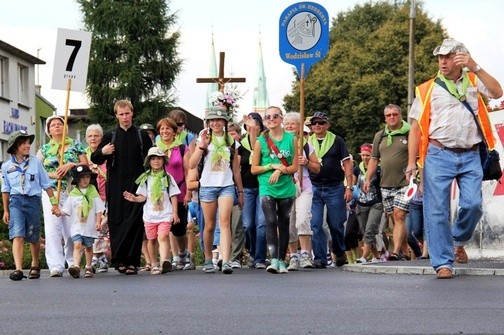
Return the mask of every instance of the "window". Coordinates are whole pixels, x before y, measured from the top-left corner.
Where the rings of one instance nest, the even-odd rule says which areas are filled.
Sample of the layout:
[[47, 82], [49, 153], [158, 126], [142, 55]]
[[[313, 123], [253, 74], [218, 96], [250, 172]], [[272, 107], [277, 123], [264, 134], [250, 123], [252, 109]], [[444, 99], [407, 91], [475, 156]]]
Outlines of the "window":
[[6, 91], [7, 89], [6, 84], [7, 86], [7, 76], [8, 66], [7, 68], [8, 63], [8, 59], [4, 58], [5, 57], [0, 57], [0, 97], [6, 97], [7, 93]]
[[18, 102], [27, 105], [28, 103], [29, 98], [28, 89], [28, 67], [25, 66], [19, 63], [18, 68], [18, 94], [19, 92], [18, 98]]

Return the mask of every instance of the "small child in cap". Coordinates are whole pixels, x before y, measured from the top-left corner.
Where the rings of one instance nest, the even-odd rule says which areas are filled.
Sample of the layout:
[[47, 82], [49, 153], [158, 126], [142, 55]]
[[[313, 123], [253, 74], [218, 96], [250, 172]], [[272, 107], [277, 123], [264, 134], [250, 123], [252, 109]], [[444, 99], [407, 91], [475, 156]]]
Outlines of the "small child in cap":
[[[126, 191], [122, 194], [126, 200], [133, 202], [145, 202], [143, 209], [143, 218], [146, 236], [148, 240], [148, 250], [152, 263], [151, 275], [156, 275], [163, 274], [171, 271], [171, 252], [169, 236], [172, 224], [177, 224], [180, 222], [177, 211], [177, 195], [180, 194], [180, 189], [172, 176], [165, 171], [165, 164], [168, 164], [168, 158], [163, 150], [157, 147], [152, 147], [149, 150], [143, 166], [148, 170], [136, 179], [135, 183], [139, 185], [135, 195]], [[157, 260], [156, 245], [156, 239], [159, 244], [159, 252], [161, 259], [161, 270], [160, 264]]]
[[72, 182], [73, 188], [70, 192], [68, 197], [61, 209], [61, 215], [65, 215], [70, 216], [70, 232], [74, 245], [73, 254], [74, 266], [69, 267], [68, 272], [73, 278], [79, 278], [82, 251], [83, 247], [86, 261], [84, 278], [88, 278], [93, 277], [92, 261], [93, 255], [93, 245], [95, 240], [98, 236], [98, 232], [101, 228], [102, 214], [104, 210], [104, 204], [96, 188], [91, 182], [91, 178], [96, 178], [97, 174], [92, 172], [90, 168], [86, 165], [78, 165], [71, 170]]

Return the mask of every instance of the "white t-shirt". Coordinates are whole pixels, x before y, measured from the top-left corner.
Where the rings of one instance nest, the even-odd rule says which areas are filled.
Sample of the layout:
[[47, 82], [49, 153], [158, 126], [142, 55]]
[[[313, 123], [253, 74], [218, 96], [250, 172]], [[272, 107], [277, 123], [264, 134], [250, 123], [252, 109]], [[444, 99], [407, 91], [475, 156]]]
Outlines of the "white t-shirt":
[[153, 183], [153, 177], [149, 176], [146, 183], [144, 183], [138, 187], [136, 194], [144, 196], [147, 198], [143, 208], [143, 219], [144, 223], [149, 223], [170, 222], [173, 218], [173, 210], [170, 198], [171, 196], [175, 196], [181, 193], [179, 188], [172, 176], [168, 174], [169, 178], [169, 189], [163, 188], [160, 200], [158, 203], [153, 203], [151, 199], [151, 186]]
[[[71, 236], [81, 235], [81, 236], [97, 238], [99, 233], [96, 229], [96, 214], [104, 211], [104, 204], [100, 197], [98, 196], [93, 199], [93, 203], [88, 216], [87, 220], [85, 220], [79, 215], [83, 200], [83, 196], [77, 196], [69, 195], [62, 207], [61, 211], [70, 216], [69, 221], [71, 225], [70, 230]], [[81, 193], [85, 194], [87, 189], [81, 189]]]
[[[212, 160], [212, 153], [215, 147], [211, 142], [208, 146], [208, 151], [204, 159], [204, 162], [202, 174], [200, 177], [200, 183], [201, 187], [223, 187], [227, 186], [234, 185], [233, 174], [229, 160], [223, 158], [215, 160]], [[218, 141], [224, 141], [224, 137], [216, 137]], [[229, 146], [224, 149], [229, 153]], [[197, 139], [201, 144], [201, 136]]]

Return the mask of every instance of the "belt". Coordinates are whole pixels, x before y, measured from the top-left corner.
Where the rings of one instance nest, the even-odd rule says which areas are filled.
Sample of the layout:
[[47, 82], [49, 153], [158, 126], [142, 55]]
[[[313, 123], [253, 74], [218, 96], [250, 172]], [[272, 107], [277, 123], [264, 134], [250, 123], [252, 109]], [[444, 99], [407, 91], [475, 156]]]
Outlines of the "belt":
[[476, 144], [469, 148], [451, 148], [447, 147], [442, 144], [437, 140], [429, 138], [429, 143], [439, 148], [445, 149], [456, 153], [461, 153], [473, 151], [477, 151], [479, 148], [478, 144]]

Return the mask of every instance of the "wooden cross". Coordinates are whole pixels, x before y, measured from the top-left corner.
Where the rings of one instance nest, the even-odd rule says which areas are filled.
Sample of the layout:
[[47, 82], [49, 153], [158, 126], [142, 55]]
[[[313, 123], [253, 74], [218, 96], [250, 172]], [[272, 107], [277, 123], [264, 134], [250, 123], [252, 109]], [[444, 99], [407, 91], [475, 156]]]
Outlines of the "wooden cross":
[[219, 56], [219, 74], [218, 78], [197, 78], [196, 81], [198, 83], [217, 83], [219, 91], [223, 92], [224, 91], [224, 87], [226, 83], [245, 82], [246, 82], [246, 78], [233, 78], [229, 77], [229, 78], [224, 77], [224, 64], [225, 54], [224, 52], [220, 52]]

